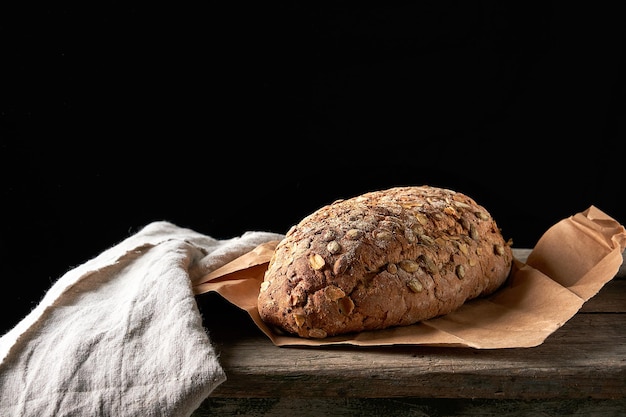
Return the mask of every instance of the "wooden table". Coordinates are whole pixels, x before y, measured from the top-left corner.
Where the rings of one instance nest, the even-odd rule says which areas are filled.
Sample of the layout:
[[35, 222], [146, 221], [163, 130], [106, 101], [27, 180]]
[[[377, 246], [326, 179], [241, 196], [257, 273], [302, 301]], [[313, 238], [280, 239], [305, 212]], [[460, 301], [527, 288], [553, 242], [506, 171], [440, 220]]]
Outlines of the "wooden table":
[[[204, 294], [201, 303], [208, 331], [218, 351], [228, 379], [213, 392], [194, 413], [194, 417], [218, 415], [261, 416], [346, 416], [350, 415], [407, 416], [472, 416], [571, 415], [626, 416], [626, 269], [623, 264], [617, 275], [573, 317], [539, 346], [533, 348], [481, 350], [466, 348], [400, 346], [367, 348], [350, 346], [310, 347], [277, 347], [255, 326], [246, 313], [233, 306], [214, 293]], [[515, 249], [517, 259], [525, 260], [529, 250]]]

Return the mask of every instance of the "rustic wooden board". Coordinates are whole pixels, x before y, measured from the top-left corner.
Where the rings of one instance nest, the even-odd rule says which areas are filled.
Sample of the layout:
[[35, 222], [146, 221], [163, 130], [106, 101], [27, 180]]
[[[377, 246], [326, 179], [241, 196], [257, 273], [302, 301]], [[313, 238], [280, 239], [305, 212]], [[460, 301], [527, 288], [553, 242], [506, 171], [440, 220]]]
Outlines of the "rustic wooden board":
[[402, 346], [375, 348], [334, 347], [316, 348], [276, 348], [264, 335], [249, 335], [217, 344], [221, 360], [229, 379], [217, 388], [211, 396], [227, 397], [391, 397], [509, 398], [513, 399], [564, 398], [618, 398], [626, 396], [626, 365], [623, 360], [626, 356], [626, 319], [623, 315], [594, 313], [577, 315], [538, 347], [525, 349], [478, 350], [463, 348], [449, 348]]
[[247, 314], [214, 294], [205, 294], [204, 311], [206, 325], [228, 379], [216, 389], [195, 413], [193, 417], [213, 415], [377, 415], [461, 416], [577, 415], [622, 416], [626, 407], [626, 277], [623, 265], [619, 273], [585, 304], [579, 312], [539, 346], [533, 348], [480, 350], [465, 348], [411, 346], [369, 347], [340, 346], [314, 347], [277, 347], [252, 323]]
[[624, 417], [626, 408], [626, 400], [597, 400], [591, 399], [569, 400], [501, 400], [467, 399], [377, 398], [370, 399], [350, 398], [333, 399], [321, 398], [244, 398], [240, 399], [218, 398], [208, 398], [191, 417], [226, 416], [267, 416], [310, 417], [377, 416], [392, 417], [396, 416], [441, 417], [507, 417], [550, 416], [559, 417], [563, 416], [580, 417]]

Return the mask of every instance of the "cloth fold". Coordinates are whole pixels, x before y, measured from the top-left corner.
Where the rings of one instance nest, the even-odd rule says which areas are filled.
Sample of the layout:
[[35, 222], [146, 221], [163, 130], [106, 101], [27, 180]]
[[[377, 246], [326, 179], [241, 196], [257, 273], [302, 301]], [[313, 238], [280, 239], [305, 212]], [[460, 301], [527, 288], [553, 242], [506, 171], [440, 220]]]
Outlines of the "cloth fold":
[[12, 329], [0, 338], [0, 413], [3, 417], [54, 416], [189, 416], [226, 377], [201, 318], [192, 290], [190, 277], [194, 274], [207, 274], [267, 241], [281, 239], [282, 235], [268, 232], [250, 231], [232, 239], [218, 240], [165, 221], [147, 224], [143, 229], [68, 272], [55, 282], [38, 305]]

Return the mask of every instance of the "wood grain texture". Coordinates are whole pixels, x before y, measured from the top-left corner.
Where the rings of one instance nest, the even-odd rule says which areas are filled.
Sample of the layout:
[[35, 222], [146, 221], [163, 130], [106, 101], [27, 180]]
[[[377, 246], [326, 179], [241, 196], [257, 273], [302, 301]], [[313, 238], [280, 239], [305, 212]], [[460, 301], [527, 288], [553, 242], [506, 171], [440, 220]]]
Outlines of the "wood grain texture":
[[224, 397], [296, 397], [400, 397], [407, 396], [441, 398], [500, 398], [523, 399], [554, 398], [620, 398], [626, 391], [626, 335], [624, 317], [618, 322], [615, 314], [593, 314], [579, 314], [551, 336], [540, 347], [526, 349], [476, 350], [461, 348], [448, 348], [404, 346], [377, 348], [332, 347], [328, 348], [275, 348], [264, 335], [250, 335], [218, 344], [221, 360], [229, 379], [214, 391], [213, 396]]
[[592, 399], [547, 401], [543, 400], [505, 400], [395, 398], [377, 399], [346, 398], [336, 399], [318, 398], [314, 399], [304, 398], [246, 398], [242, 399], [210, 398], [195, 412], [192, 417], [225, 416], [267, 416], [312, 417], [377, 416], [392, 417], [396, 416], [437, 417], [497, 417], [547, 416], [596, 417], [623, 417], [626, 406], [626, 400], [596, 400]]
[[416, 346], [370, 347], [337, 346], [319, 347], [277, 347], [252, 323], [247, 314], [215, 295], [204, 295], [205, 322], [228, 378], [205, 401], [193, 416], [220, 415], [410, 415], [431, 416], [440, 415], [461, 416], [484, 415], [514, 416], [541, 413], [548, 415], [623, 415], [626, 404], [626, 277], [623, 265], [619, 273], [585, 304], [581, 310], [542, 344], [534, 348], [479, 350], [463, 348]]

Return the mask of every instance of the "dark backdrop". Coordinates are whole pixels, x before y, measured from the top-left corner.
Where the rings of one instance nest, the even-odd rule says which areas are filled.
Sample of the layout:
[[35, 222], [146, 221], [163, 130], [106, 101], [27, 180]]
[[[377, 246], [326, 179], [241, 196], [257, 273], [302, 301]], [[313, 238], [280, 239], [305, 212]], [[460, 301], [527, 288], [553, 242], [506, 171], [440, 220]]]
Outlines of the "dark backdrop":
[[231, 238], [251, 229], [283, 233], [304, 215], [336, 199], [395, 185], [432, 184], [468, 193], [491, 211], [505, 234], [518, 247], [532, 247], [548, 226], [593, 204], [622, 222], [626, 217], [622, 204], [625, 102], [623, 21], [617, 7], [584, 3], [482, 1], [478, 2], [398, 2], [370, 4], [335, 2], [333, 8], [293, 3], [267, 6], [266, 2], [195, 7], [171, 3], [139, 5], [128, 2], [64, 4], [34, 8], [1, 6], [2, 68], [0, 103], [1, 225], [2, 333], [32, 309], [59, 276], [155, 220], [167, 220], [217, 238]]

